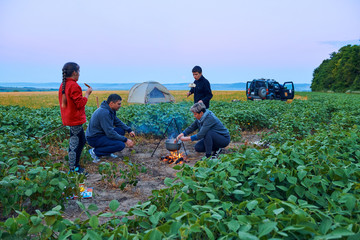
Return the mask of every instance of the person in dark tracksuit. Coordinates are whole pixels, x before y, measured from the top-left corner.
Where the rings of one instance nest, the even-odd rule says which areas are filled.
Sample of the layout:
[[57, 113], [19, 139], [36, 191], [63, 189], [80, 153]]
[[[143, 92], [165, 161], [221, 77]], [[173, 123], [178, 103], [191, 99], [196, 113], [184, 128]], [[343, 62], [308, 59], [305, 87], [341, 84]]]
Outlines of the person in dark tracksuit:
[[[215, 115], [214, 113], [207, 109], [203, 102], [198, 102], [193, 105], [190, 110], [193, 114], [196, 119], [192, 124], [176, 137], [175, 142], [180, 141], [194, 141], [199, 140], [194, 147], [197, 152], [205, 152], [207, 158], [212, 156], [217, 157], [221, 153], [222, 149], [229, 145], [230, 141], [230, 135], [228, 130]], [[188, 137], [188, 135], [198, 129], [199, 130], [197, 134]]]
[[99, 157], [104, 156], [110, 156], [114, 158], [118, 157], [113, 153], [117, 152], [122, 151], [126, 146], [130, 148], [134, 147], [134, 142], [126, 137], [124, 136], [127, 131], [131, 137], [135, 137], [135, 134], [130, 127], [125, 124], [116, 116], [116, 111], [120, 110], [122, 99], [118, 94], [111, 94], [106, 101], [102, 102], [100, 107], [92, 114], [88, 127], [86, 131], [86, 138], [89, 144], [93, 148], [89, 150], [89, 152], [92, 158], [94, 163], [100, 162]]
[[188, 97], [192, 94], [194, 94], [194, 103], [201, 102], [205, 103], [206, 108], [209, 108], [209, 104], [211, 99], [213, 96], [211, 89], [210, 83], [209, 82], [202, 74], [202, 70], [200, 66], [195, 66], [192, 70], [193, 76], [195, 80], [190, 90], [187, 94], [187, 98]]

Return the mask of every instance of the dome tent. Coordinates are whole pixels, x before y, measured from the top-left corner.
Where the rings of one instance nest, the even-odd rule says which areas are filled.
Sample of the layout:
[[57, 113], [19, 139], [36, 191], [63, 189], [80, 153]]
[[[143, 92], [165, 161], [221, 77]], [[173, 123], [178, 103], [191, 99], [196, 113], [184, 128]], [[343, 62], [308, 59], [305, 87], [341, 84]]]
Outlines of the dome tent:
[[145, 82], [136, 84], [130, 89], [127, 103], [135, 103], [152, 104], [166, 102], [175, 102], [175, 98], [171, 95], [167, 88], [165, 87], [161, 84], [157, 82], [151, 81], [147, 82]]

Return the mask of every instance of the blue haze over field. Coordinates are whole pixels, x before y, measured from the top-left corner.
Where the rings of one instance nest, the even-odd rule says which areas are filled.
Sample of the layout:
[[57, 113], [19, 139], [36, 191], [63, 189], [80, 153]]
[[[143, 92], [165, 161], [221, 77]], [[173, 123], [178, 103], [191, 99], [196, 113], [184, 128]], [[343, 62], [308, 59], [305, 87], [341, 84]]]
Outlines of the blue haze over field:
[[[38, 89], [43, 90], [52, 90], [50, 91], [58, 90], [59, 84], [54, 82], [50, 83], [30, 83], [26, 82], [4, 83], [0, 82], [0, 92], [5, 90], [6, 91], [12, 91], [17, 90], [24, 91], [28, 90], [35, 91]], [[94, 90], [129, 90], [136, 84], [134, 83], [92, 83], [91, 86]], [[225, 90], [229, 91], [234, 90], [246, 90], [246, 83], [238, 82], [240, 83], [224, 84], [211, 84], [212, 90]], [[189, 90], [188, 83], [177, 83], [175, 84], [162, 84], [169, 90]], [[295, 83], [295, 91], [311, 91], [310, 84], [303, 84]], [[80, 86], [85, 90], [87, 90], [83, 83], [79, 82]], [[12, 89], [5, 89], [10, 88]]]
[[93, 0], [67, 0], [59, 1], [37, 0], [28, 1], [14, 0], [8, 1], [2, 0], [0, 4], [0, 86], [17, 87], [19, 82], [25, 82], [29, 88], [35, 82], [39, 88], [49, 88], [48, 83], [61, 83], [61, 68], [65, 62], [72, 61], [79, 63], [81, 70], [80, 83], [87, 83], [100, 88], [104, 88], [111, 85], [97, 85], [113, 83], [119, 86], [148, 81], [157, 81], [165, 85], [170, 89], [177, 84], [186, 86], [193, 81], [191, 70], [194, 65], [200, 65], [203, 69], [204, 76], [210, 80], [214, 90], [234, 87], [226, 84], [242, 83], [257, 78], [270, 78], [281, 82], [292, 81], [296, 84], [311, 84], [313, 70], [333, 52], [348, 44], [360, 44], [360, 0], [293, 0], [256, 0], [252, 1], [238, 0], [191, 0], [175, 1], [161, 0], [147, 1], [143, 0], [133, 1], [110, 0], [101, 2]]

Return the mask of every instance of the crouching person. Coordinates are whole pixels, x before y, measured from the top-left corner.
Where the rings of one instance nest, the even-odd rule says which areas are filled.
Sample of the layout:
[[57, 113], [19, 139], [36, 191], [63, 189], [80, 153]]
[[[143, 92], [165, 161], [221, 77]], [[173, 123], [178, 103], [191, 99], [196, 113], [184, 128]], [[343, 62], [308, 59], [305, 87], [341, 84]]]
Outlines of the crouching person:
[[115, 94], [111, 94], [106, 101], [102, 102], [100, 107], [93, 113], [86, 131], [86, 137], [88, 144], [94, 149], [90, 149], [89, 152], [92, 158], [94, 163], [98, 163], [100, 161], [99, 157], [105, 156], [118, 157], [113, 153], [117, 152], [122, 151], [126, 146], [130, 148], [134, 146], [134, 142], [126, 137], [124, 136], [127, 131], [131, 137], [136, 136], [134, 132], [116, 116], [116, 111], [120, 110], [122, 99], [119, 95]]
[[[213, 156], [217, 157], [220, 153], [230, 142], [230, 136], [229, 132], [221, 122], [215, 115], [214, 113], [207, 109], [204, 103], [198, 102], [193, 105], [190, 109], [196, 119], [193, 123], [180, 134], [177, 136], [176, 141], [180, 140], [183, 141], [194, 141], [199, 140], [195, 146], [195, 151], [200, 152], [205, 152], [207, 158]], [[187, 136], [198, 129], [197, 135]]]

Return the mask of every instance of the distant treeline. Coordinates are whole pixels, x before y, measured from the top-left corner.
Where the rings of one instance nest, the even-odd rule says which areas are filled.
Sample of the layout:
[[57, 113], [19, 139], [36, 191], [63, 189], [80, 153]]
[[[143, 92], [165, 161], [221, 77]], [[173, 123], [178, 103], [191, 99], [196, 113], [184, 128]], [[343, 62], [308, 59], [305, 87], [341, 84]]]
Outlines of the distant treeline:
[[1, 87], [0, 85], [0, 92], [25, 92], [42, 91], [58, 91], [58, 89], [44, 88], [40, 88], [24, 87]]
[[327, 59], [322, 62], [319, 67], [314, 70], [312, 83], [311, 86], [312, 91], [325, 91], [344, 92], [349, 90], [352, 91], [356, 91], [360, 90], [360, 45], [348, 45], [341, 48], [337, 53], [335, 52], [332, 53], [330, 59]]

